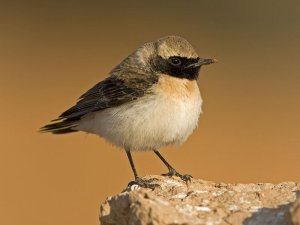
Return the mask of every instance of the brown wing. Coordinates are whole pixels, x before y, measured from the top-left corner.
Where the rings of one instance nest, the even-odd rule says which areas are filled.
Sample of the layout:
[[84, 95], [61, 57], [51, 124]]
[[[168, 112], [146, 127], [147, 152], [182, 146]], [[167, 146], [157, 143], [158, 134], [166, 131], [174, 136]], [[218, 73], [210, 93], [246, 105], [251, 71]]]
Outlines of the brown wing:
[[61, 114], [58, 118], [52, 121], [60, 121], [50, 124], [46, 125], [39, 130], [42, 132], [51, 132], [57, 134], [67, 133], [77, 131], [72, 129], [74, 127], [78, 125], [77, 121], [86, 114], [109, 108], [118, 106], [123, 104], [129, 102], [133, 101], [140, 97], [144, 96], [149, 89], [156, 81], [154, 78], [150, 79], [140, 74], [138, 75], [134, 75], [129, 79], [125, 82], [125, 81], [115, 76], [111, 76], [100, 82], [93, 87], [81, 96], [76, 104]]

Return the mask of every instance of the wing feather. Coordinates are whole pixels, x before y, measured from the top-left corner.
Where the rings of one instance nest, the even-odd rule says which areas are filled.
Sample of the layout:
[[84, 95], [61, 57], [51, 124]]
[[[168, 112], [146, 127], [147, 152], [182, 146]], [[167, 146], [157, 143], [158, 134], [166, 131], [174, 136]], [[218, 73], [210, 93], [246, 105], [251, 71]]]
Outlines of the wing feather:
[[138, 98], [143, 96], [149, 89], [156, 80], [140, 74], [135, 74], [132, 79], [127, 80], [127, 82], [113, 75], [98, 83], [82, 95], [80, 97], [77, 103], [73, 106], [64, 112], [56, 119], [51, 121], [56, 122], [46, 125], [39, 130], [42, 132], [51, 132], [55, 134], [60, 134], [65, 133], [74, 132], [73, 128], [78, 125], [78, 120], [87, 114], [112, 107], [118, 106], [128, 102], [134, 101]]

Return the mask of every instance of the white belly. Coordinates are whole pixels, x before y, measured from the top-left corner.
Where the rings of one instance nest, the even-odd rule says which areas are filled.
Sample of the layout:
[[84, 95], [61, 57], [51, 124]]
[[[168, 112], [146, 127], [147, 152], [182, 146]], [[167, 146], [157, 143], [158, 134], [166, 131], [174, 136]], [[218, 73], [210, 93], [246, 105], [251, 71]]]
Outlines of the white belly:
[[201, 108], [202, 101], [199, 93], [197, 97], [193, 99], [184, 99], [180, 100], [167, 97], [159, 94], [142, 98], [133, 102], [125, 104], [121, 106], [100, 111], [90, 114], [81, 120], [79, 125], [76, 129], [100, 135], [113, 144], [122, 148], [128, 148], [131, 150], [152, 150], [164, 146], [172, 144], [180, 144], [185, 141], [192, 132], [197, 126]]

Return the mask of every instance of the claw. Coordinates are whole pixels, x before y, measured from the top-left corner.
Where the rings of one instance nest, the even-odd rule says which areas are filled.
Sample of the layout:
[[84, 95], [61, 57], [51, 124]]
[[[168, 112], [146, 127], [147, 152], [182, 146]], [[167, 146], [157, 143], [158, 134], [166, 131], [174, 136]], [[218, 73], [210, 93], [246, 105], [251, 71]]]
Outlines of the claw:
[[139, 177], [138, 177], [133, 181], [129, 182], [128, 187], [129, 188], [134, 185], [137, 185], [143, 188], [149, 188], [153, 190], [158, 187], [160, 187], [160, 185], [152, 183], [151, 182], [158, 180], [155, 178], [153, 178], [146, 180]]
[[164, 174], [161, 175], [166, 176], [170, 176], [168, 177], [176, 176], [180, 178], [182, 178], [180, 179], [186, 182], [186, 183], [191, 182], [192, 176], [187, 174], [181, 175], [183, 174], [179, 174], [176, 170], [172, 169], [170, 169], [168, 173]]
[[182, 174], [179, 174], [175, 176], [179, 176], [182, 180], [186, 182], [186, 183], [191, 182], [192, 176], [187, 174], [181, 175]]

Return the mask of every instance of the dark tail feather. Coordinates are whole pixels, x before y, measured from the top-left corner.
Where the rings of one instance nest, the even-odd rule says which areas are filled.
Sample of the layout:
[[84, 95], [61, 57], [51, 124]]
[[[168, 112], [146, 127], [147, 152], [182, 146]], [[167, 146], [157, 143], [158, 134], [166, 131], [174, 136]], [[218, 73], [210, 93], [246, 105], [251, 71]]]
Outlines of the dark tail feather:
[[50, 132], [54, 134], [64, 134], [73, 132], [77, 132], [77, 130], [71, 129], [77, 126], [76, 121], [65, 120], [63, 121], [46, 125], [42, 127], [41, 127], [39, 131], [43, 133]]
[[53, 131], [50, 131], [54, 134], [64, 134], [69, 133], [76, 132], [78, 131], [71, 128], [66, 128], [64, 129], [57, 130]]

